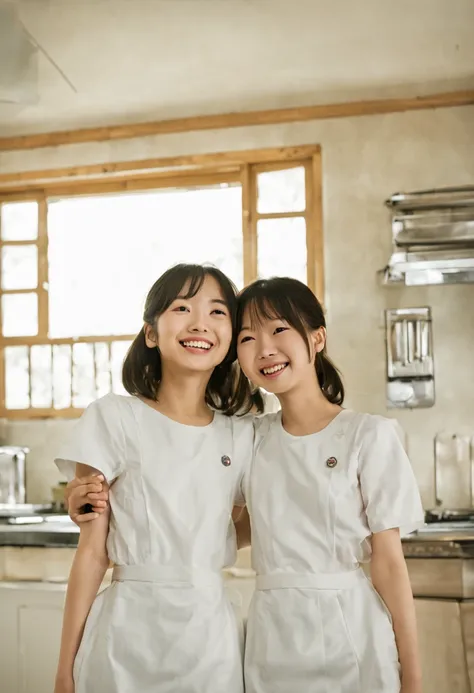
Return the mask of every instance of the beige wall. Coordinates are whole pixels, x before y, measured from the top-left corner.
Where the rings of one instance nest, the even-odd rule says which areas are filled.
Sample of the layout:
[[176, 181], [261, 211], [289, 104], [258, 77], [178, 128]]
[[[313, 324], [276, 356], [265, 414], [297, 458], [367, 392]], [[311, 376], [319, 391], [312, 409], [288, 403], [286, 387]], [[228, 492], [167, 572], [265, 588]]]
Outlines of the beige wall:
[[[433, 506], [433, 435], [440, 430], [470, 426], [474, 434], [474, 285], [419, 288], [382, 288], [377, 282], [376, 271], [384, 266], [390, 254], [389, 215], [382, 202], [395, 191], [474, 183], [474, 107], [441, 110], [200, 133], [192, 133], [97, 144], [76, 145], [28, 152], [5, 152], [0, 155], [0, 172], [109, 161], [226, 150], [317, 143], [322, 144], [324, 179], [324, 213], [326, 288], [330, 352], [344, 373], [348, 393], [347, 404], [352, 408], [386, 414], [385, 403], [383, 310], [389, 307], [430, 305], [433, 310], [437, 400], [434, 408], [388, 414], [397, 417], [407, 433], [409, 449], [426, 507]], [[49, 495], [49, 487], [57, 478], [51, 463], [58, 439], [72, 424], [52, 421], [44, 423], [13, 423], [8, 426], [8, 441], [31, 445], [28, 472], [28, 495], [30, 501], [40, 501]]]

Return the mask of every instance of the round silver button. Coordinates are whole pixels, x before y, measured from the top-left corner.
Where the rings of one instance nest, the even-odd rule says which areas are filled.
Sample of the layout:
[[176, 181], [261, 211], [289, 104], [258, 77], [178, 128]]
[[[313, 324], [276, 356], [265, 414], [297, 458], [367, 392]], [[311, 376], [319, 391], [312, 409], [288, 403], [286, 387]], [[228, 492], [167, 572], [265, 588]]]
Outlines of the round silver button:
[[334, 457], [329, 457], [326, 462], [326, 466], [329, 468], [334, 468], [337, 464], [337, 459]]

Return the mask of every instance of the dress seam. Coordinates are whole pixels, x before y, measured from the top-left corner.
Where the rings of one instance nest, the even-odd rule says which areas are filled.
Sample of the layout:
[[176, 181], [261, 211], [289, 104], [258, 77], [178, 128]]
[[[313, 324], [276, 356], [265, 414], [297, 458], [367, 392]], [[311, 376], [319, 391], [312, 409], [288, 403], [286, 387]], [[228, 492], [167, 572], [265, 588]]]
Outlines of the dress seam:
[[[248, 473], [245, 486], [246, 496], [246, 503], [250, 520], [251, 534], [252, 539], [250, 548], [251, 554], [251, 562], [252, 566], [256, 565], [255, 556], [255, 547], [262, 545], [258, 538], [258, 531], [253, 521], [252, 492], [252, 484], [251, 482], [259, 449], [264, 443], [275, 421], [269, 421], [268, 424], [264, 414], [262, 425], [268, 427], [259, 437], [257, 442], [257, 432], [255, 425], [258, 417], [254, 417], [253, 424], [254, 438], [250, 463], [248, 467]], [[272, 551], [272, 560], [274, 561], [273, 549]], [[271, 414], [266, 415], [270, 418]]]
[[[326, 649], [324, 635], [324, 629], [323, 624], [321, 619], [319, 619], [320, 627], [320, 632], [322, 647], [323, 669], [325, 676], [326, 681], [328, 677], [327, 674], [327, 666]], [[320, 596], [317, 592], [317, 598], [318, 612], [321, 613], [321, 607]], [[325, 685], [326, 693], [332, 693], [327, 688]]]
[[[348, 626], [344, 613], [340, 599], [340, 595], [336, 593], [336, 598], [339, 608], [341, 615], [342, 620], [347, 637], [352, 649], [354, 656], [356, 665], [359, 684], [359, 693], [361, 693], [362, 689], [361, 672], [361, 663], [359, 659], [353, 638]], [[356, 693], [355, 691], [352, 693]]]
[[148, 511], [148, 505], [146, 495], [144, 489], [143, 464], [143, 457], [142, 452], [143, 448], [142, 444], [140, 427], [134, 407], [130, 403], [128, 403], [132, 417], [135, 426], [137, 443], [137, 449], [139, 460], [140, 487], [146, 512], [145, 513], [147, 526], [148, 542], [148, 557], [152, 555], [151, 538], [150, 515]]
[[119, 474], [125, 473], [126, 469], [126, 438], [123, 426], [123, 423], [121, 413], [121, 409], [118, 400], [114, 398], [115, 408], [117, 412], [118, 416], [118, 421], [120, 429], [122, 441], [123, 460], [121, 462], [121, 468]]

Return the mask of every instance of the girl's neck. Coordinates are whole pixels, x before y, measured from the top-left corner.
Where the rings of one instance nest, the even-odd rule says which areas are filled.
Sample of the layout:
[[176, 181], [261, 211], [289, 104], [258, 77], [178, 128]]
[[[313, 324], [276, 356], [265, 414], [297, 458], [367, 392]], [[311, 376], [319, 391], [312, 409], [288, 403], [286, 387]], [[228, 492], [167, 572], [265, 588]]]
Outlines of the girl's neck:
[[180, 423], [194, 425], [207, 425], [213, 420], [213, 413], [206, 403], [205, 398], [206, 389], [209, 381], [209, 373], [193, 373], [179, 374], [163, 371], [157, 398], [154, 407], [163, 414]]
[[303, 436], [312, 434], [320, 431], [328, 425], [338, 414], [343, 409], [338, 405], [328, 402], [317, 382], [304, 385], [289, 392], [278, 396], [282, 410], [282, 422], [286, 431], [295, 436]]

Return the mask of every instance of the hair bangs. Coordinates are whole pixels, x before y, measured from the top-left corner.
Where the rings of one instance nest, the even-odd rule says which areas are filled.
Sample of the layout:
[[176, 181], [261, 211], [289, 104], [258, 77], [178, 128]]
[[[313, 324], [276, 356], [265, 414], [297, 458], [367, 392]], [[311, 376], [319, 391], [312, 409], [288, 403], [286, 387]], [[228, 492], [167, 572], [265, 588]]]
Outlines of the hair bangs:
[[149, 303], [154, 303], [154, 309], [155, 316], [164, 313], [177, 298], [190, 299], [197, 295], [201, 289], [207, 276], [211, 276], [218, 284], [228, 308], [233, 313], [235, 309], [236, 293], [236, 288], [230, 280], [216, 267], [193, 264], [179, 264], [170, 268], [155, 285], [150, 293], [156, 291], [160, 296], [160, 300], [156, 303], [152, 301]]
[[162, 303], [160, 312], [164, 312], [178, 297], [189, 299], [195, 296], [199, 291], [204, 283], [205, 277], [204, 269], [202, 266], [190, 264], [179, 264], [170, 268], [164, 275], [165, 279], [162, 285], [165, 290], [162, 293]]
[[253, 330], [261, 326], [266, 321], [280, 319], [280, 314], [266, 297], [256, 295], [248, 300], [242, 310], [242, 320], [244, 311], [246, 312], [249, 322], [248, 327]]

